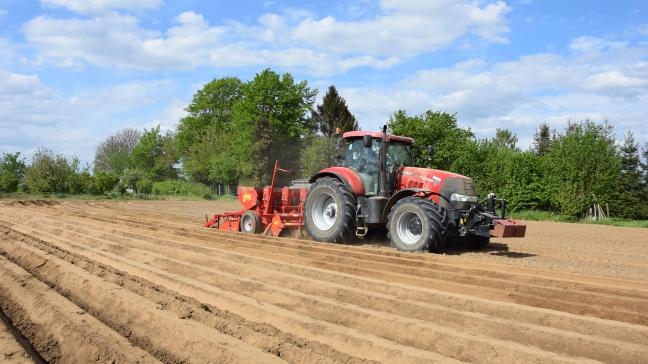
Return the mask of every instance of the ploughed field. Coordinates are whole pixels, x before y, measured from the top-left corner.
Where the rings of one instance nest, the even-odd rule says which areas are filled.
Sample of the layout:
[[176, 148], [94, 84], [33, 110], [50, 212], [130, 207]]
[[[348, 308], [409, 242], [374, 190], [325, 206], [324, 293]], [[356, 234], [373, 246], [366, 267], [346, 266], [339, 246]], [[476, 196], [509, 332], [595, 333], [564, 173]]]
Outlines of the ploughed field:
[[485, 251], [473, 252], [456, 246], [443, 255], [398, 253], [386, 245], [379, 234], [353, 245], [322, 244], [305, 240], [221, 232], [200, 227], [205, 214], [237, 209], [237, 202], [182, 202], [178, 201], [110, 202], [0, 201], [0, 307], [7, 318], [0, 326], [0, 361], [29, 362], [32, 347], [38, 353], [34, 359], [55, 362], [216, 362], [237, 363], [286, 362], [306, 363], [413, 362], [487, 362], [491, 363], [578, 362], [648, 363], [648, 230], [591, 225], [529, 222], [525, 239], [495, 239]]

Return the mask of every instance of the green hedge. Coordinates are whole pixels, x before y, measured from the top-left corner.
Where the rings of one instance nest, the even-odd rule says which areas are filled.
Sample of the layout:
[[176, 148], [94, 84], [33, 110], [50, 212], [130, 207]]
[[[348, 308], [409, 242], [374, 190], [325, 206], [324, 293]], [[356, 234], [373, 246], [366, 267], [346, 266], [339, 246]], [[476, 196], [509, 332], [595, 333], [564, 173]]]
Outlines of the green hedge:
[[203, 184], [194, 182], [189, 182], [181, 180], [166, 180], [168, 181], [154, 182], [152, 188], [152, 194], [159, 195], [203, 196], [212, 194], [209, 187]]

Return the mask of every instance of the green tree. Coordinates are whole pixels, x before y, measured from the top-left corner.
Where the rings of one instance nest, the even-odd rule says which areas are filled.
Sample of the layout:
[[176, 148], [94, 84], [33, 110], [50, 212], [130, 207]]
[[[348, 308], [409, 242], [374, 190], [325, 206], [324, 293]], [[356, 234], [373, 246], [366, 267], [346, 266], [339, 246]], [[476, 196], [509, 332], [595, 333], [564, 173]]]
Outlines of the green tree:
[[257, 185], [268, 184], [271, 179], [275, 159], [281, 160], [283, 165], [290, 169], [298, 168], [299, 158], [295, 157], [299, 155], [304, 137], [314, 130], [315, 126], [306, 115], [312, 106], [317, 92], [309, 88], [306, 81], [296, 82], [291, 74], [280, 75], [269, 69], [256, 74], [254, 79], [243, 86], [243, 98], [234, 105], [233, 124], [233, 136], [236, 140], [230, 153], [239, 163], [239, 174], [247, 183]]
[[[471, 130], [458, 127], [456, 115], [438, 111], [428, 111], [418, 116], [409, 116], [405, 111], [401, 110], [393, 114], [388, 123], [389, 129], [393, 134], [414, 137], [414, 142], [412, 148], [416, 166], [427, 166], [447, 170], [452, 169], [453, 164], [468, 147], [468, 144], [474, 143], [474, 135]], [[431, 144], [434, 148], [434, 154], [430, 163], [427, 146]]]
[[331, 136], [335, 134], [338, 127], [342, 133], [358, 129], [358, 124], [354, 116], [349, 110], [346, 101], [338, 92], [335, 86], [331, 85], [323, 99], [322, 104], [318, 105], [311, 113], [312, 118], [316, 123], [319, 131], [325, 136]]
[[644, 202], [648, 200], [648, 143], [645, 143], [643, 147], [641, 155], [643, 160], [640, 164], [641, 176], [642, 174], [641, 183], [641, 197], [643, 202], [640, 204], [641, 210], [641, 219], [648, 219], [648, 205]]
[[139, 187], [148, 185], [146, 181], [151, 181], [151, 188], [152, 186], [152, 178], [150, 172], [140, 168], [126, 168], [119, 177], [118, 187], [121, 193], [125, 193], [129, 189], [136, 193], [146, 193], [141, 191]]
[[73, 157], [70, 163], [70, 169], [69, 174], [67, 180], [67, 192], [74, 194], [80, 194], [89, 193], [92, 187], [93, 183], [92, 177], [89, 171], [90, 167], [87, 165], [81, 169], [80, 161], [77, 157]]
[[615, 144], [611, 126], [607, 122], [599, 123], [586, 121], [579, 123], [570, 123], [564, 134], [560, 134], [552, 141], [549, 149], [545, 155], [544, 173], [549, 195], [553, 206], [560, 212], [574, 217], [581, 216], [588, 206], [596, 200], [600, 203], [611, 202], [619, 184], [620, 168], [619, 158]]
[[498, 194], [506, 199], [510, 209], [515, 210], [520, 210], [535, 209], [546, 210], [550, 208], [550, 203], [543, 177], [543, 166], [541, 157], [532, 151], [528, 151], [520, 152], [518, 151], [511, 154], [504, 170], [505, 181], [503, 186], [498, 189]]
[[540, 124], [534, 135], [533, 144], [533, 150], [539, 155], [544, 155], [548, 150], [550, 146], [551, 140], [551, 134], [549, 125], [545, 122]]
[[302, 152], [300, 161], [301, 169], [301, 175], [305, 178], [309, 178], [321, 169], [331, 166], [334, 162], [336, 154], [336, 143], [333, 137], [325, 136], [313, 135], [306, 138], [305, 146]]
[[97, 147], [94, 162], [94, 172], [107, 172], [118, 175], [126, 168], [130, 167], [132, 163], [131, 158], [132, 151], [139, 142], [142, 133], [136, 129], [128, 128], [120, 131], [115, 134], [110, 136]]
[[105, 194], [110, 192], [114, 190], [118, 182], [117, 177], [110, 173], [104, 172], [99, 172], [94, 175], [93, 184], [93, 188], [91, 189], [91, 193], [99, 195]]
[[150, 129], [143, 132], [138, 144], [133, 149], [132, 154], [133, 168], [147, 171], [153, 180], [158, 181], [169, 179], [177, 178], [177, 172], [174, 165], [178, 162], [178, 156], [175, 139], [172, 134], [160, 135], [160, 126]]
[[[224, 77], [226, 78], [215, 79], [206, 84], [194, 94], [192, 101], [186, 109], [188, 115], [180, 120], [177, 130], [176, 139], [177, 137], [179, 151], [183, 158], [191, 158], [189, 151], [193, 145], [201, 140], [202, 135], [208, 130], [213, 130], [226, 132], [230, 129], [234, 104], [241, 100], [243, 89], [243, 84], [238, 78], [232, 77]], [[199, 171], [207, 175], [207, 169]]]
[[24, 160], [20, 158], [20, 152], [14, 153], [4, 153], [0, 161], [0, 192], [16, 192], [20, 183], [24, 177], [25, 170], [26, 166]]
[[148, 176], [144, 176], [136, 181], [136, 190], [138, 193], [149, 194], [152, 192], [153, 185], [153, 181]]
[[517, 136], [508, 129], [503, 129], [497, 128], [495, 138], [492, 140], [496, 147], [503, 147], [511, 149], [515, 149], [517, 144], [518, 140]]
[[26, 168], [25, 175], [25, 184], [30, 192], [39, 193], [66, 193], [69, 189], [68, 181], [70, 175], [74, 173], [67, 161], [62, 155], [55, 155], [51, 150], [45, 149], [39, 149], [33, 156], [32, 164]]
[[625, 135], [624, 142], [620, 149], [620, 176], [618, 193], [613, 205], [613, 211], [621, 217], [639, 219], [643, 217], [643, 211], [642, 207], [643, 203], [642, 176], [639, 146], [635, 141], [633, 132], [629, 132]]

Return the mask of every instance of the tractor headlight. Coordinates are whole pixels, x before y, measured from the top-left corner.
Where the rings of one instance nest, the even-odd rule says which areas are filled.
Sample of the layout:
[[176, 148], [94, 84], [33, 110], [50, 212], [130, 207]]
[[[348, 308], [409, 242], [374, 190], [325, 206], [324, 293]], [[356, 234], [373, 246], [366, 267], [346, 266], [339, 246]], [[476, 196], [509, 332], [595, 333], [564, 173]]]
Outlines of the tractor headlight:
[[475, 202], [479, 201], [477, 196], [472, 196], [455, 193], [452, 193], [450, 199], [453, 202]]

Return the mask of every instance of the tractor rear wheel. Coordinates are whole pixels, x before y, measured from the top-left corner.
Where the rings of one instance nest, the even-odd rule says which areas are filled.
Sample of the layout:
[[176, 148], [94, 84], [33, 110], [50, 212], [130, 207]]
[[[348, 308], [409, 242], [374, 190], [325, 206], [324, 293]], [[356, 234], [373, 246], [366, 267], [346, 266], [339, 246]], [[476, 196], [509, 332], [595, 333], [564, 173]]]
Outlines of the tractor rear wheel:
[[347, 242], [353, 239], [355, 230], [356, 198], [346, 187], [340, 180], [329, 177], [324, 177], [319, 179], [312, 184], [307, 196], [304, 209], [305, 224], [309, 234], [314, 240], [325, 242]]
[[248, 210], [241, 216], [240, 225], [240, 229], [242, 232], [255, 234], [260, 233], [262, 228], [261, 224], [260, 217], [255, 211]]
[[448, 219], [446, 211], [441, 207], [432, 201], [421, 197], [408, 197], [402, 199], [396, 203], [389, 213], [387, 225], [389, 238], [393, 247], [401, 251], [408, 251], [413, 252], [428, 251], [438, 253], [443, 250], [447, 242], [448, 226]]

